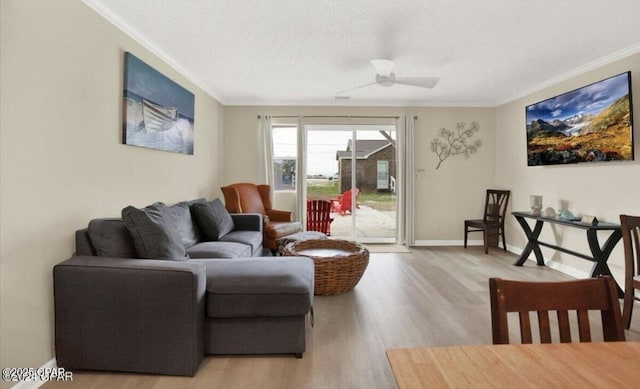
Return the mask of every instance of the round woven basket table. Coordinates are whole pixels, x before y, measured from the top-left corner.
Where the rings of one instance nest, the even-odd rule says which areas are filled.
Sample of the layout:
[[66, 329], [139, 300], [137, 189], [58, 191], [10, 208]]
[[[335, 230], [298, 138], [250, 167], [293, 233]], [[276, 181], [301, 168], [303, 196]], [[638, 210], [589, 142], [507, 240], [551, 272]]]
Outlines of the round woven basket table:
[[313, 259], [315, 266], [315, 276], [314, 295], [333, 295], [342, 293], [352, 290], [360, 280], [369, 262], [369, 251], [362, 245], [352, 241], [328, 239], [324, 240], [311, 240], [292, 242], [285, 246], [283, 254], [287, 256], [305, 256]]

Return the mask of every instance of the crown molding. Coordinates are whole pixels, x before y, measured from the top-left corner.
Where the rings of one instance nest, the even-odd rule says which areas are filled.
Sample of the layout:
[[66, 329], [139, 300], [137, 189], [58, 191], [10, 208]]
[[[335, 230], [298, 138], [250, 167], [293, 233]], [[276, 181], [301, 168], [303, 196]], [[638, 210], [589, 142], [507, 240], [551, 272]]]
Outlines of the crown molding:
[[175, 70], [221, 104], [226, 105], [225, 99], [216, 92], [205, 82], [189, 71], [177, 61], [158, 47], [135, 28], [110, 10], [97, 0], [80, 0], [87, 6], [134, 40]]
[[495, 108], [544, 89], [555, 85], [562, 82], [599, 68], [625, 58], [640, 52], [640, 42], [633, 45], [617, 51], [562, 74], [551, 78], [535, 86], [519, 92], [511, 97], [499, 101], [495, 104]]

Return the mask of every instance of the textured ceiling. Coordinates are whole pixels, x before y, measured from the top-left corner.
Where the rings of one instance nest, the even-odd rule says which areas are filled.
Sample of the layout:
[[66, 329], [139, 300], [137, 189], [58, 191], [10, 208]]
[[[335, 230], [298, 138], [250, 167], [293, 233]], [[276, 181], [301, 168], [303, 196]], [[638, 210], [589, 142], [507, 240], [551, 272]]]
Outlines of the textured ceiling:
[[[506, 101], [579, 69], [640, 50], [640, 0], [529, 0], [313, 0], [236, 0], [222, 1], [200, 0], [83, 0], [88, 4], [145, 45], [223, 103], [231, 105], [250, 104], [325, 105], [467, 105], [492, 106]], [[433, 90], [399, 85], [384, 87], [375, 85], [346, 93], [350, 100], [335, 100], [336, 92], [374, 81], [375, 71], [369, 61], [377, 57], [394, 60], [397, 77], [439, 76], [441, 80]]]

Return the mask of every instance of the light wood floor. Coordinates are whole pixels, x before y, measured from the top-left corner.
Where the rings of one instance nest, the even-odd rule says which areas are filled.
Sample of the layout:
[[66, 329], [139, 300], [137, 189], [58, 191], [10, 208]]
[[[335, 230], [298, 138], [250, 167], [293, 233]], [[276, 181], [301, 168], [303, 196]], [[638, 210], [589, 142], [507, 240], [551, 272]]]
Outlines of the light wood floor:
[[[74, 373], [73, 382], [49, 383], [44, 388], [297, 388], [395, 388], [396, 384], [384, 353], [385, 349], [399, 348], [491, 343], [491, 334], [488, 277], [527, 280], [565, 280], [571, 278], [547, 267], [539, 267], [530, 261], [523, 267], [511, 266], [517, 258], [512, 254], [494, 249], [486, 256], [480, 247], [433, 247], [429, 248], [413, 248], [411, 253], [372, 253], [369, 265], [363, 278], [354, 291], [338, 296], [315, 296], [315, 326], [307, 330], [307, 349], [302, 359], [271, 356], [249, 357], [207, 357], [194, 377], [174, 377], [128, 374]], [[628, 340], [640, 340], [640, 319], [626, 333]]]

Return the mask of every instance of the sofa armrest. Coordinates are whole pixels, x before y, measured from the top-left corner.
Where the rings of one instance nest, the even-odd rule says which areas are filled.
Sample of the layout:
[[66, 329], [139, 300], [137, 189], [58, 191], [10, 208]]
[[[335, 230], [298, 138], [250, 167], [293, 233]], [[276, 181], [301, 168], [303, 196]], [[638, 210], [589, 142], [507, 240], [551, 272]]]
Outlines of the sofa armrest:
[[55, 266], [53, 270], [54, 283], [55, 343], [57, 365], [69, 369], [119, 371], [193, 376], [203, 358], [203, 331], [206, 279], [205, 267], [202, 263], [98, 257], [92, 256], [75, 256]]
[[272, 222], [288, 222], [292, 221], [292, 212], [288, 211], [272, 210], [268, 210], [267, 213], [268, 216]]
[[235, 230], [239, 230], [258, 231], [263, 232], [263, 215], [256, 213], [232, 213], [231, 216], [234, 222]]

